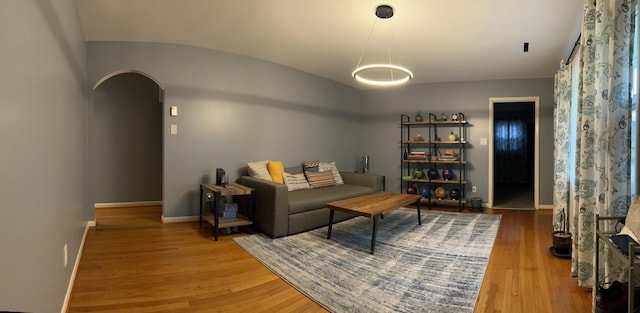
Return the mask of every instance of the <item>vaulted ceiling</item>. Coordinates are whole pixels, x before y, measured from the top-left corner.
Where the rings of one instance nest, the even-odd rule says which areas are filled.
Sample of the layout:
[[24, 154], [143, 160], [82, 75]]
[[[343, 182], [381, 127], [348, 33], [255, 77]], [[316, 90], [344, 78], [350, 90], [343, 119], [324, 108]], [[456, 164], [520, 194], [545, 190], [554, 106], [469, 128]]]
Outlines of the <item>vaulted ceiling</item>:
[[[415, 76], [411, 84], [433, 82], [552, 77], [562, 59], [567, 58], [580, 32], [583, 0], [462, 0], [454, 1], [432, 0], [398, 0], [382, 1], [358, 0], [76, 0], [86, 40], [93, 41], [133, 41], [183, 44], [234, 53], [274, 62], [359, 88], [369, 88], [354, 81], [351, 74], [362, 56], [362, 63], [388, 62], [389, 52], [393, 63], [398, 63], [411, 69]], [[394, 17], [384, 20], [375, 17], [375, 8], [382, 3], [394, 7]], [[523, 42], [529, 42], [529, 52], [523, 52]]]

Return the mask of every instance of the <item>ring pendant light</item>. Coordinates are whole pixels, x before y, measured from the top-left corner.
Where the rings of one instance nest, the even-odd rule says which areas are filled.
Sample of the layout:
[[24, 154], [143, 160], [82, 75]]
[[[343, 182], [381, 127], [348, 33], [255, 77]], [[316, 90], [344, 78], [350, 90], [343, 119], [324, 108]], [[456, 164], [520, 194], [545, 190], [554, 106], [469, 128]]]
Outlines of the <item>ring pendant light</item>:
[[[360, 64], [364, 55], [364, 48], [357, 67], [352, 73], [352, 76], [359, 82], [371, 85], [382, 86], [390, 86], [399, 85], [407, 82], [413, 78], [413, 73], [407, 68], [397, 65], [391, 64], [391, 53], [389, 47], [388, 51], [389, 59], [389, 64], [377, 63], [379, 64], [370, 64], [361, 66]], [[392, 7], [388, 5], [381, 5], [376, 8], [376, 16], [381, 19], [388, 19], [392, 17], [394, 13]], [[367, 41], [366, 47], [370, 39], [373, 32], [374, 25]]]

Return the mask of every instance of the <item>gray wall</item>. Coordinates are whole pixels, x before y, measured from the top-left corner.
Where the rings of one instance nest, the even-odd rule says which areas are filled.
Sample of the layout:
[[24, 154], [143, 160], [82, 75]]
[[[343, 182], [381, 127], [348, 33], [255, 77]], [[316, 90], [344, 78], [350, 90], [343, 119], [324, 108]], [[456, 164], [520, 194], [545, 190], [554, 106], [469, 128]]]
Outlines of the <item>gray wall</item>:
[[111, 77], [96, 88], [93, 96], [94, 112], [91, 126], [93, 131], [92, 148], [95, 202], [102, 203], [148, 201], [162, 201], [162, 104], [159, 98], [159, 86], [152, 80], [142, 75], [133, 73], [124, 73]]
[[[213, 181], [216, 167], [224, 168], [233, 181], [241, 174], [247, 162], [267, 159], [284, 161], [285, 166], [297, 165], [304, 160], [336, 161], [340, 169], [353, 171], [362, 152], [361, 124], [361, 92], [353, 88], [289, 68], [259, 60], [200, 48], [165, 44], [113, 42], [88, 42], [88, 82], [92, 87], [103, 78], [117, 71], [137, 70], [154, 78], [165, 90], [163, 126], [163, 216], [169, 217], [198, 215], [199, 184]], [[169, 117], [169, 106], [178, 106], [179, 116]], [[170, 124], [177, 124], [177, 135], [170, 135]]]
[[[422, 110], [424, 119], [429, 118], [425, 112], [443, 113], [464, 112], [471, 126], [466, 132], [471, 146], [467, 152], [467, 158], [470, 163], [467, 167], [469, 184], [467, 188], [467, 196], [480, 196], [486, 202], [488, 198], [488, 160], [489, 156], [488, 145], [480, 145], [480, 138], [489, 138], [489, 99], [496, 97], [517, 97], [540, 96], [540, 125], [539, 129], [540, 145], [539, 149], [540, 157], [540, 205], [552, 205], [553, 180], [553, 78], [548, 79], [532, 79], [439, 83], [407, 86], [394, 89], [381, 89], [365, 91], [363, 95], [364, 111], [363, 138], [363, 152], [371, 157], [371, 172], [383, 174], [387, 177], [387, 189], [396, 192], [400, 190], [400, 115], [405, 114], [413, 117], [418, 110]], [[476, 185], [478, 192], [474, 194], [470, 193], [470, 185]]]
[[[60, 312], [88, 216], [86, 193], [87, 172], [86, 73], [85, 49], [74, 1], [4, 0], [0, 2], [0, 37], [3, 41], [0, 45], [0, 105], [3, 109], [0, 115], [0, 253], [0, 311], [6, 310], [32, 312]], [[69, 265], [66, 269], [63, 263], [63, 247], [68, 244]]]
[[[371, 172], [386, 175], [389, 191], [399, 190], [399, 114], [412, 115], [419, 110], [450, 113], [454, 111], [463, 111], [472, 125], [468, 134], [470, 142], [468, 176], [470, 183], [479, 187], [476, 195], [488, 200], [488, 146], [479, 145], [479, 138], [488, 137], [489, 97], [540, 96], [540, 205], [552, 205], [552, 147], [552, 141], [553, 79], [535, 79], [442, 83], [404, 86], [398, 88], [361, 91], [314, 76], [274, 64], [241, 56], [187, 46], [148, 43], [88, 42], [89, 84], [93, 85], [113, 72], [131, 70], [141, 71], [152, 77], [165, 88], [163, 139], [164, 147], [163, 216], [170, 217], [197, 215], [198, 184], [211, 181], [215, 167], [223, 167], [234, 179], [241, 175], [246, 162], [265, 159], [283, 160], [286, 165], [294, 165], [303, 160], [317, 159], [337, 162], [342, 170], [357, 170], [361, 154], [368, 154], [371, 158]], [[171, 105], [179, 106], [179, 117], [169, 117], [168, 112]], [[170, 124], [177, 124], [179, 134], [169, 135]]]

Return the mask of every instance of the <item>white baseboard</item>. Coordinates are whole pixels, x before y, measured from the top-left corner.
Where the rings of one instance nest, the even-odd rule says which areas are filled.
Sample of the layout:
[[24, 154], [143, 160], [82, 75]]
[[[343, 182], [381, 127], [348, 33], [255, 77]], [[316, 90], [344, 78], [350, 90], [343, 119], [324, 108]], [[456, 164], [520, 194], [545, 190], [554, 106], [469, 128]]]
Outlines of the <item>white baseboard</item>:
[[552, 205], [539, 205], [539, 209], [546, 210], [553, 210], [554, 206]]
[[199, 216], [187, 216], [173, 217], [169, 217], [161, 216], [161, 221], [164, 223], [175, 223], [190, 222], [194, 222], [199, 221]]
[[94, 204], [94, 208], [106, 208], [127, 207], [149, 206], [160, 206], [162, 205], [162, 201], [140, 201], [136, 202], [125, 202], [103, 203], [96, 203]]
[[67, 290], [62, 308], [60, 313], [66, 313], [68, 309], [69, 302], [76, 276], [82, 254], [89, 228], [91, 227], [95, 227], [96, 223], [94, 219], [93, 221], [87, 221], [85, 229], [75, 261], [75, 262], [70, 278]]

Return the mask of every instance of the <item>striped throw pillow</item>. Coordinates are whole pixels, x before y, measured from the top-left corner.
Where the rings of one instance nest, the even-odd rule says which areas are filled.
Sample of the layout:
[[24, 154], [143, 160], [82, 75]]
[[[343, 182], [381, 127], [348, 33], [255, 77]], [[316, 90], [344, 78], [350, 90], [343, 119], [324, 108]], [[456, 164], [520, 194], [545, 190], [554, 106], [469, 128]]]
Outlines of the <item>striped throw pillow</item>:
[[318, 172], [305, 171], [305, 176], [306, 176], [310, 186], [312, 189], [336, 185], [336, 182], [334, 178], [333, 174], [331, 170], [327, 170], [325, 171], [316, 171]]

